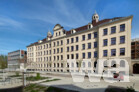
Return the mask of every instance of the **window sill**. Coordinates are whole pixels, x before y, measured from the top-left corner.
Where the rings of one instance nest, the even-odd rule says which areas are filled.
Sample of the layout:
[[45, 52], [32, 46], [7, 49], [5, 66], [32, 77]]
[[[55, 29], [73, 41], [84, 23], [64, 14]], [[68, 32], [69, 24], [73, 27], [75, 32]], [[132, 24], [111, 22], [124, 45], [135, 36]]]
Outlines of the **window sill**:
[[123, 31], [119, 31], [119, 33], [124, 32], [125, 32], [125, 30]]
[[107, 47], [109, 45], [103, 45], [103, 47]]
[[116, 34], [116, 31], [115, 33], [111, 33], [111, 35], [114, 34]]
[[125, 42], [123, 43], [118, 43], [121, 44], [125, 44]]
[[103, 36], [107, 36], [109, 34], [104, 35], [103, 33]]
[[111, 44], [111, 46], [117, 45], [115, 44]]

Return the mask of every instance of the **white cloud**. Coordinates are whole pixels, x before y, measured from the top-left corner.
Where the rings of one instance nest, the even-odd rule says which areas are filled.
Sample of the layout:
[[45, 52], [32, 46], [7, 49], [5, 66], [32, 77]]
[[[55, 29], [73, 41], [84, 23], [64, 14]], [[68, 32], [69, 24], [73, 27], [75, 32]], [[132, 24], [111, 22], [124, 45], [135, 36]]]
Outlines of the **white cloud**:
[[8, 17], [0, 16], [0, 26], [6, 26], [10, 27], [8, 26], [16, 28], [20, 28], [24, 25], [22, 23], [17, 21], [13, 19]]
[[[74, 28], [75, 27], [81, 26], [87, 23], [88, 23], [88, 22], [83, 15], [79, 9], [78, 11], [78, 7], [71, 2], [62, 0], [55, 0], [55, 2], [53, 2], [52, 6], [48, 5], [47, 3], [43, 4], [39, 2], [37, 3], [39, 4], [34, 4], [34, 2], [31, 6], [32, 8], [31, 8], [25, 12], [22, 12], [25, 14], [21, 14], [21, 16], [29, 19], [35, 19], [47, 22], [48, 23], [55, 25], [56, 23], [60, 23], [62, 26]], [[36, 8], [34, 10], [33, 6], [34, 7]]]

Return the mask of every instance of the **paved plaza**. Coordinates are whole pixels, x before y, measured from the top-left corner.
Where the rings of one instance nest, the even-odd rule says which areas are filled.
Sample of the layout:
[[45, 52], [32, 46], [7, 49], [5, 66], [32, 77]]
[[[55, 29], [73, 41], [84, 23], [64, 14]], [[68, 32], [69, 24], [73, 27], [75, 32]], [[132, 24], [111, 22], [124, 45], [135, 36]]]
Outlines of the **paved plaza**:
[[64, 88], [72, 90], [76, 90], [82, 92], [104, 92], [105, 89], [110, 86], [124, 87], [126, 88], [132, 86], [133, 86], [134, 83], [135, 85], [134, 87], [136, 91], [139, 91], [139, 75], [130, 76], [130, 82], [123, 83], [119, 82], [115, 83], [108, 83], [103, 80], [100, 81], [102, 82], [90, 82], [88, 78], [85, 78], [84, 82], [79, 83], [73, 82], [72, 78], [71, 77], [67, 77], [66, 75], [66, 77], [54, 76], [47, 75], [47, 76], [55, 78], [58, 78], [62, 80], [56, 81], [45, 83], [41, 83], [41, 85], [50, 86], [58, 87], [60, 88]]

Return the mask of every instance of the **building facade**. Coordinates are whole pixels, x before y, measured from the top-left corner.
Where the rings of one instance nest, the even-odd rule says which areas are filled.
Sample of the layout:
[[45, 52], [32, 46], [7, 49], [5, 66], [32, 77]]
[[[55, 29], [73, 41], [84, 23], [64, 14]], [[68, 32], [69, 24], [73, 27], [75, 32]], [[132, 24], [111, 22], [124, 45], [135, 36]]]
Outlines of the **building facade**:
[[131, 43], [131, 55], [132, 59], [139, 59], [139, 38], [137, 39], [133, 39]]
[[8, 55], [8, 69], [12, 71], [12, 70], [23, 69], [24, 68], [24, 64], [27, 60], [26, 61], [27, 56], [27, 52], [23, 50], [16, 50], [18, 51], [9, 52]]
[[[92, 17], [92, 22], [88, 24], [78, 28], [72, 29], [70, 31], [66, 31], [60, 24], [56, 24], [53, 29], [53, 36], [50, 31], [47, 33], [47, 37], [42, 40], [40, 40], [27, 46], [27, 61], [30, 65], [28, 69], [37, 71], [58, 72], [69, 72], [69, 64], [67, 63], [67, 59], [76, 59], [77, 65], [84, 59], [90, 59], [92, 60], [91, 65], [93, 69], [95, 69], [97, 62], [95, 62], [99, 59], [110, 59], [117, 58], [126, 59], [128, 62], [130, 66], [131, 64], [131, 29], [132, 17], [134, 16], [122, 17], [118, 17], [109, 19], [99, 20], [99, 16], [96, 12]], [[129, 71], [132, 72], [132, 70]]]
[[134, 38], [136, 39], [132, 39], [131, 46], [131, 55], [132, 61], [131, 64], [132, 62], [133, 72], [135, 74], [139, 74], [139, 38]]

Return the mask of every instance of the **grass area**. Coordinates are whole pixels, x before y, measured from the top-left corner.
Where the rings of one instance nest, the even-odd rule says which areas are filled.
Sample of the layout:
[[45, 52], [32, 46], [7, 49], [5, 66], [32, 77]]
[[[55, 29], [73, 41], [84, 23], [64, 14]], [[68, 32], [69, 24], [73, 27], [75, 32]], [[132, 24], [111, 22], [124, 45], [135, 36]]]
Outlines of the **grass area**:
[[8, 76], [11, 77], [21, 77], [21, 75], [10, 75], [12, 76]]
[[51, 77], [42, 77], [30, 76], [31, 77], [27, 77], [26, 80], [31, 81], [36, 81], [45, 79], [49, 79]]
[[41, 82], [43, 83], [44, 82], [48, 82], [60, 80], [61, 79], [50, 79], [52, 80], [48, 80]]
[[54, 87], [47, 87], [36, 84], [31, 84], [25, 87], [24, 88], [23, 92], [76, 92], [74, 91], [63, 89], [58, 88]]

